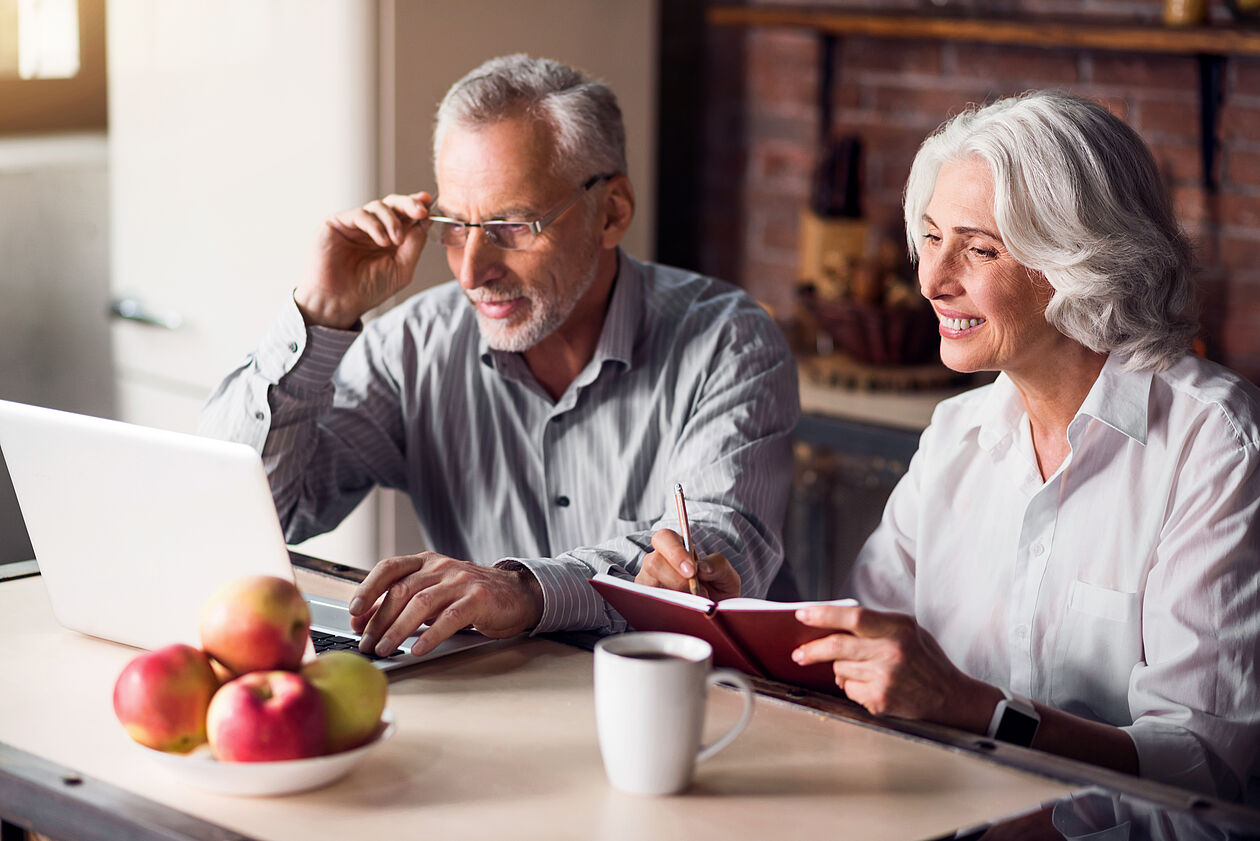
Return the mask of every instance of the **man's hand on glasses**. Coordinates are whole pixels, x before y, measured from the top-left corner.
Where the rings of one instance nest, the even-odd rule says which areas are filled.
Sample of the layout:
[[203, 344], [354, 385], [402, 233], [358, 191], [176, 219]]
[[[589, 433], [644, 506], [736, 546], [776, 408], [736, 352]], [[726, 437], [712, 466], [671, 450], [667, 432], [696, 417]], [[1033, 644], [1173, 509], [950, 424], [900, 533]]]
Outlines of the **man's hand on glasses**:
[[363, 315], [405, 287], [412, 279], [418, 260], [427, 240], [429, 207], [433, 199], [427, 191], [409, 195], [390, 195], [357, 208], [336, 214], [326, 219], [319, 234], [310, 269], [295, 293], [295, 300], [308, 325], [319, 325], [344, 329], [354, 327]]

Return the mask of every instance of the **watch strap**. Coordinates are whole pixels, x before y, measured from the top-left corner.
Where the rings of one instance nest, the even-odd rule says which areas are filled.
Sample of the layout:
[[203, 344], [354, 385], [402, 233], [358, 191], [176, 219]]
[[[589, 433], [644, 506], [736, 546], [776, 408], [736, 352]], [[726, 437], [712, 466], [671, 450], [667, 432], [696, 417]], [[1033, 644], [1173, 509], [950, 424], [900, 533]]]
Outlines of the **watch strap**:
[[[988, 727], [987, 734], [988, 738], [998, 738], [1024, 746], [1030, 746], [1040, 722], [1040, 716], [1029, 699], [1014, 694], [1004, 687], [999, 687], [1004, 697], [996, 706]], [[1003, 732], [1020, 734], [1017, 739], [998, 735]], [[1008, 718], [1013, 719], [1016, 726], [1012, 727]]]

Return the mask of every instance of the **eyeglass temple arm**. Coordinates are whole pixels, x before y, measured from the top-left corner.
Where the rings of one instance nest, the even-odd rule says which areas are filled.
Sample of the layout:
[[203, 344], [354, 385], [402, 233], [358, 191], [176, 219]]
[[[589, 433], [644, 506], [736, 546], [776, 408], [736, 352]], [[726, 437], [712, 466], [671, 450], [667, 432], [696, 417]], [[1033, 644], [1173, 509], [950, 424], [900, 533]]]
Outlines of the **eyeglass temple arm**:
[[614, 177], [614, 174], [598, 174], [593, 176], [583, 184], [579, 193], [571, 200], [542, 218], [529, 223], [530, 230], [536, 235], [540, 234], [543, 229], [565, 212], [583, 195], [599, 182]]

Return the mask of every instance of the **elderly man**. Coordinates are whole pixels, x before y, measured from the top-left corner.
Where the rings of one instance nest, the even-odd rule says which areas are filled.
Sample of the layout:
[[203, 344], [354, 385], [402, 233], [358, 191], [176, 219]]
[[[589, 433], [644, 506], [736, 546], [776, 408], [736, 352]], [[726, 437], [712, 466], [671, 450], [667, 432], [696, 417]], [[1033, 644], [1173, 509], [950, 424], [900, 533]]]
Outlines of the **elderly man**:
[[[746, 593], [763, 594], [782, 560], [780, 533], [790, 472], [790, 436], [799, 412], [795, 370], [786, 342], [771, 320], [745, 294], [720, 281], [632, 259], [618, 247], [634, 213], [634, 194], [627, 176], [620, 109], [608, 87], [555, 62], [518, 55], [489, 61], [454, 84], [439, 107], [434, 147], [438, 194], [392, 195], [328, 218], [318, 239], [313, 266], [260, 345], [219, 387], [202, 413], [201, 432], [247, 442], [261, 451], [287, 538], [295, 542], [332, 528], [377, 484], [409, 493], [432, 551], [380, 561], [357, 591], [349, 606], [364, 649], [387, 653], [424, 623], [430, 624], [412, 651], [423, 655], [454, 631], [470, 625], [490, 636], [569, 629], [613, 630], [621, 623], [586, 582], [595, 572], [637, 573], [657, 530], [657, 549], [674, 552], [671, 490], [676, 480], [686, 486], [693, 539], [701, 552], [730, 558]], [[407, 285], [429, 240], [443, 247], [456, 280], [419, 294], [364, 326], [362, 316]], [[703, 588], [712, 565], [702, 560], [696, 572]]]

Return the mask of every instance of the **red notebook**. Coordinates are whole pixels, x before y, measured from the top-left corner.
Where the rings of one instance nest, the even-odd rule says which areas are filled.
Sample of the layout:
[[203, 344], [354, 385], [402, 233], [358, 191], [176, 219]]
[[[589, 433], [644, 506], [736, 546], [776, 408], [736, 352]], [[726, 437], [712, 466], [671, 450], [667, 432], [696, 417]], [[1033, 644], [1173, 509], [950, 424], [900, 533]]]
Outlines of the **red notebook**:
[[714, 664], [820, 691], [839, 694], [830, 662], [801, 666], [792, 661], [791, 652], [801, 644], [833, 632], [804, 625], [795, 618], [797, 608], [814, 604], [856, 605], [852, 599], [827, 602], [777, 602], [746, 598], [734, 598], [716, 602], [700, 596], [647, 586], [599, 573], [589, 581], [607, 602], [637, 631], [666, 631], [687, 634], [706, 640], [713, 647]]

